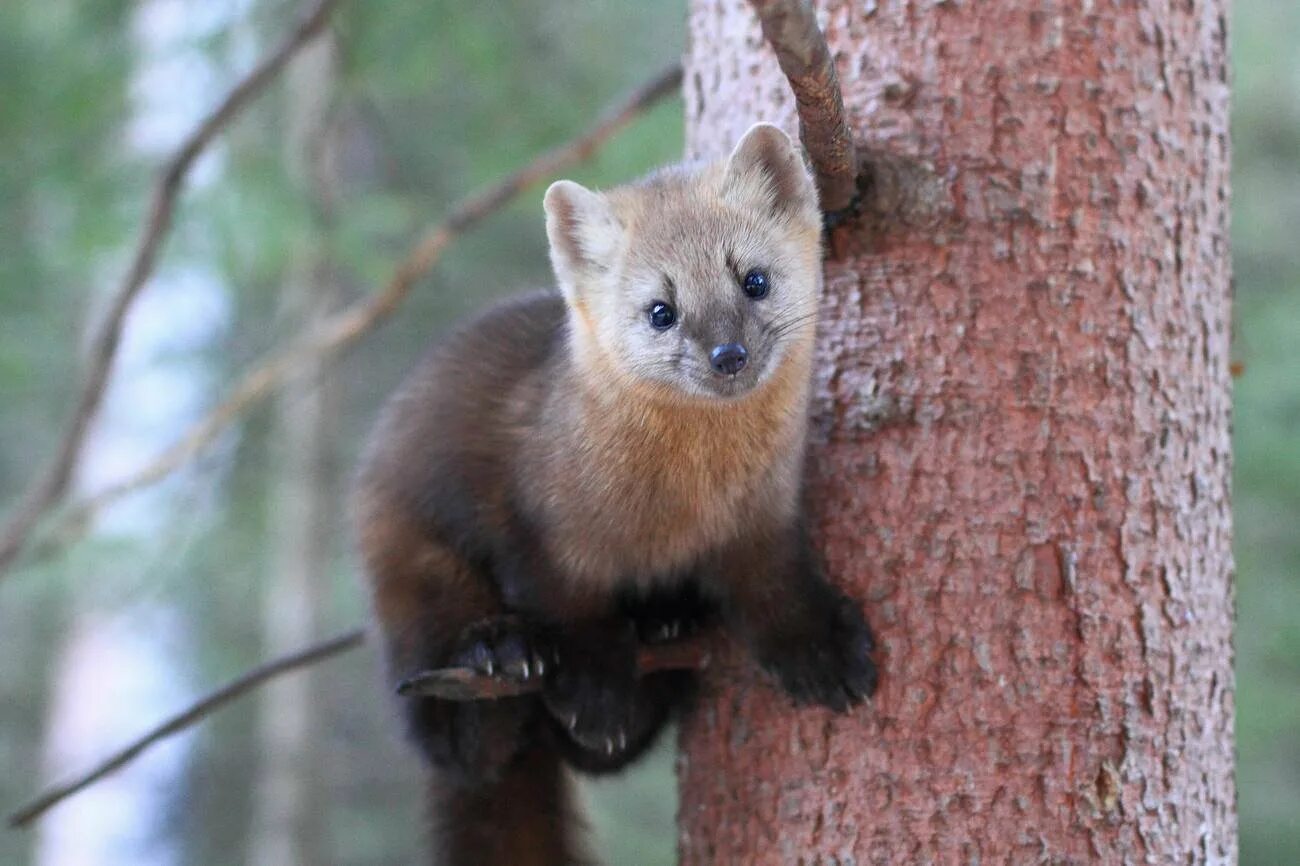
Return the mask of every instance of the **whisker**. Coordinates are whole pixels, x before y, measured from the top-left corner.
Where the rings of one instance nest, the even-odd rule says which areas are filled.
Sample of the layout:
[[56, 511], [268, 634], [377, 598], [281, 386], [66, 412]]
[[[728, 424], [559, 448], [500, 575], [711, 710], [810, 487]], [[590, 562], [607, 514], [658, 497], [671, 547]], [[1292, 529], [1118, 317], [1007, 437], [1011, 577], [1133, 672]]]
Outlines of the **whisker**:
[[770, 322], [765, 326], [765, 330], [775, 328], [779, 328], [791, 323], [808, 319], [816, 316], [818, 312], [816, 306], [808, 309], [799, 309], [794, 311], [786, 317], [776, 319]]
[[762, 336], [775, 341], [815, 319], [817, 315], [817, 310], [809, 313], [773, 322], [762, 332]]
[[794, 324], [801, 324], [817, 317], [818, 311], [814, 310], [813, 311], [779, 320], [773, 323], [777, 328], [784, 327]]

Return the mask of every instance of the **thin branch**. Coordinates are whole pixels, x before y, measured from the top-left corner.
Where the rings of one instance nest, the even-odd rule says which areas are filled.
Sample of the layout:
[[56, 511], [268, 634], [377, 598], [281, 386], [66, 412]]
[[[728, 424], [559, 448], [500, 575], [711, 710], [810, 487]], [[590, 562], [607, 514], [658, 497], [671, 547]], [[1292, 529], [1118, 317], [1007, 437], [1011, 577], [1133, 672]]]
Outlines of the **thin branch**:
[[[455, 701], [494, 699], [536, 693], [542, 690], [543, 678], [539, 676], [524, 680], [485, 675], [469, 668], [452, 667], [419, 672], [399, 683], [397, 693], [403, 696], [426, 696]], [[638, 653], [637, 666], [639, 675], [670, 670], [697, 670], [706, 667], [710, 659], [708, 638], [698, 637], [671, 643], [644, 645]]]
[[155, 483], [188, 463], [244, 412], [268, 396], [306, 365], [324, 362], [356, 342], [391, 315], [456, 238], [491, 215], [528, 188], [563, 169], [589, 158], [600, 146], [653, 105], [681, 88], [681, 66], [672, 66], [624, 98], [583, 134], [540, 156], [502, 180], [461, 200], [441, 222], [429, 228], [397, 267], [385, 288], [327, 319], [315, 331], [247, 372], [216, 407], [162, 453], [134, 474], [72, 505], [42, 546], [42, 552], [50, 552], [77, 538], [101, 510], [124, 496]]
[[360, 646], [365, 641], [364, 629], [355, 629], [288, 656], [282, 657], [257, 667], [221, 688], [203, 697], [181, 713], [167, 720], [81, 776], [47, 791], [11, 814], [8, 819], [10, 826], [16, 828], [26, 826], [61, 801], [75, 794], [131, 761], [152, 745], [193, 725], [217, 709], [271, 679], [294, 670], [311, 665]]
[[[165, 721], [83, 774], [41, 794], [8, 816], [8, 824], [14, 828], [26, 827], [57, 804], [81, 791], [132, 761], [152, 745], [194, 725], [224, 705], [278, 676], [322, 661], [361, 646], [365, 639], [365, 630], [358, 628], [294, 653], [268, 662], [248, 672], [221, 688], [201, 698], [185, 710]], [[417, 674], [399, 685], [399, 694], [436, 696], [449, 700], [476, 700], [539, 692], [543, 684], [540, 679], [524, 682], [484, 676], [465, 669], [449, 668]], [[709, 660], [709, 638], [697, 637], [676, 642], [643, 646], [638, 654], [638, 670], [641, 675], [661, 671], [705, 668]]]
[[800, 123], [800, 137], [812, 163], [824, 213], [835, 215], [852, 207], [857, 193], [857, 162], [852, 132], [848, 125], [840, 87], [832, 58], [824, 37], [818, 26], [813, 8], [807, 0], [749, 0], [760, 20], [763, 34], [771, 46], [794, 94]]
[[155, 269], [158, 253], [171, 225], [176, 199], [193, 164], [220, 131], [280, 73], [294, 54], [325, 28], [338, 0], [319, 0], [281, 45], [240, 81], [217, 107], [180, 146], [160, 172], [149, 208], [149, 215], [129, 267], [115, 293], [92, 343], [88, 369], [75, 410], [58, 446], [54, 460], [45, 473], [30, 485], [0, 535], [0, 574], [21, 554], [30, 534], [43, 516], [64, 499], [85, 444], [91, 423], [100, 408], [121, 339], [127, 313]]

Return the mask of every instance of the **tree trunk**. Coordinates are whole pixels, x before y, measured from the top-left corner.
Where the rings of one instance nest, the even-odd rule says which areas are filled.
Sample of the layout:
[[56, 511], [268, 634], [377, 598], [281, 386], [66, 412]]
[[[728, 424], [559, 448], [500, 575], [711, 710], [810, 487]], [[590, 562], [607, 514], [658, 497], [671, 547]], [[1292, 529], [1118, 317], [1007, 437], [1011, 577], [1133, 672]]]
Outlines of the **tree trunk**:
[[[339, 405], [336, 385], [314, 364], [288, 385], [278, 403], [270, 531], [274, 562], [263, 606], [263, 628], [266, 656], [273, 657], [305, 647], [316, 638], [341, 497], [334, 450]], [[326, 861], [321, 818], [324, 802], [321, 709], [311, 670], [267, 685], [260, 708], [260, 760], [255, 817], [249, 859], [252, 866], [315, 866]], [[285, 167], [324, 220], [328, 220], [336, 177], [328, 146], [328, 126], [336, 76], [335, 46], [331, 38], [323, 38], [303, 50], [287, 69], [288, 116]], [[338, 308], [340, 291], [322, 231], [311, 233], [292, 257], [282, 292], [283, 316], [291, 333], [310, 328]]]
[[[808, 483], [813, 520], [831, 575], [862, 600], [881, 640], [882, 686], [874, 701], [847, 717], [792, 706], [751, 668], [731, 660], [715, 669], [715, 690], [683, 733], [681, 847], [684, 864], [1227, 863], [1236, 861], [1229, 479], [1229, 303], [1226, 46], [1223, 2], [1139, 4], [1008, 1], [845, 3], [818, 4], [857, 136], [879, 163], [871, 204], [886, 210], [837, 235], [827, 269]], [[750, 123], [767, 118], [795, 131], [792, 98], [746, 2], [693, 0], [686, 84], [689, 152], [721, 156]]]

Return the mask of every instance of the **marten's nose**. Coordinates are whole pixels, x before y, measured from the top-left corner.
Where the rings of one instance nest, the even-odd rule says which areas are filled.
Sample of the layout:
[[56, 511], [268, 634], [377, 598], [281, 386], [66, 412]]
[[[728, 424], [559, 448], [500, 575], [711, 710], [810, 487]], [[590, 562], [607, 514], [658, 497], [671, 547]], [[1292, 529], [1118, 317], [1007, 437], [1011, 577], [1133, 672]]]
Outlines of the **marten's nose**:
[[729, 343], [717, 346], [710, 352], [710, 362], [714, 371], [722, 375], [734, 375], [740, 372], [745, 366], [747, 362], [747, 351], [741, 343]]

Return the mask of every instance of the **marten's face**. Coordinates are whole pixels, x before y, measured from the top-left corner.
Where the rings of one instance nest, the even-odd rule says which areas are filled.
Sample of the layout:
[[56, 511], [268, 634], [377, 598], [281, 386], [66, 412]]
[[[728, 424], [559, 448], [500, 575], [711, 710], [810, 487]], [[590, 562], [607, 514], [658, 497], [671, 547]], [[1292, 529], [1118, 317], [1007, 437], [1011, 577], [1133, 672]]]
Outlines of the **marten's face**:
[[699, 170], [679, 170], [601, 195], [563, 181], [550, 188], [546, 201], [553, 262], [572, 313], [577, 351], [594, 352], [609, 372], [685, 396], [710, 399], [740, 398], [768, 381], [783, 361], [812, 342], [821, 283], [820, 218], [812, 182], [788, 137], [773, 126], [761, 125], [751, 128], [727, 162]]
[[593, 324], [597, 338], [612, 360], [633, 375], [698, 397], [739, 397], [768, 380], [794, 346], [810, 341], [815, 327], [820, 282], [819, 227], [794, 225], [762, 208], [737, 205], [702, 196], [697, 201], [649, 203], [621, 261], [607, 276]]

